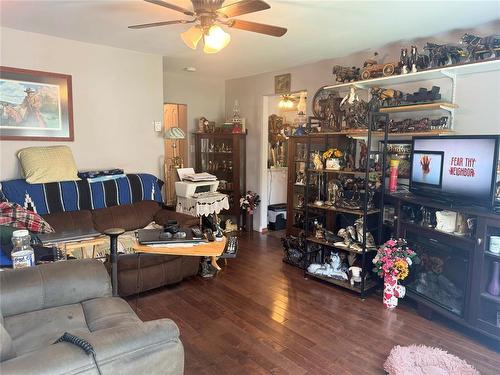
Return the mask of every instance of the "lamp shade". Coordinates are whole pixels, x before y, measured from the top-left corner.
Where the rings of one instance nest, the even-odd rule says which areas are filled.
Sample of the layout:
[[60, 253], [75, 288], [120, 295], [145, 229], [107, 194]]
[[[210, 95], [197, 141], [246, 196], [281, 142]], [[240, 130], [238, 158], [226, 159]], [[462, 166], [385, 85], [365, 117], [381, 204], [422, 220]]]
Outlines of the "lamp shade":
[[172, 127], [168, 129], [167, 129], [164, 134], [164, 139], [169, 139], [173, 140], [180, 139], [185, 139], [185, 134], [183, 130], [181, 128], [177, 127]]
[[229, 44], [231, 38], [229, 34], [225, 32], [222, 28], [217, 25], [213, 25], [215, 26], [211, 26], [208, 32], [204, 37], [204, 52], [209, 54], [218, 52], [224, 48]]
[[189, 29], [181, 34], [181, 38], [183, 41], [189, 48], [196, 49], [198, 43], [201, 39], [203, 35], [203, 31], [200, 27], [196, 26], [194, 26]]

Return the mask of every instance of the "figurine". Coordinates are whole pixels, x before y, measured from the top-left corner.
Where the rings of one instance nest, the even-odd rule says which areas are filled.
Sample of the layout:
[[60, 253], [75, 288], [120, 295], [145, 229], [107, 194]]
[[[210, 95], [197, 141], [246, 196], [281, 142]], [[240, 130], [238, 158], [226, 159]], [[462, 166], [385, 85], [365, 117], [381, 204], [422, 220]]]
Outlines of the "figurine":
[[296, 180], [295, 185], [305, 185], [304, 179], [305, 177], [304, 172], [300, 170], [299, 169], [296, 173]]
[[460, 44], [466, 45], [466, 62], [481, 60], [485, 58], [485, 54], [489, 54], [489, 58], [494, 58], [500, 56], [500, 35], [493, 35], [482, 37], [467, 33], [465, 33], [460, 40]]
[[[356, 220], [354, 224], [356, 229], [357, 237], [358, 242], [362, 243], [363, 241], [363, 229], [364, 225], [363, 218], [360, 218]], [[366, 233], [366, 248], [376, 248], [376, 246], [374, 238], [372, 234], [368, 230]]]
[[373, 107], [372, 100], [376, 100], [379, 107], [382, 106], [395, 106], [400, 104], [404, 96], [403, 92], [398, 90], [381, 88], [377, 87], [373, 87], [370, 91], [372, 98], [370, 102]]
[[235, 231], [239, 230], [237, 224], [233, 223], [231, 219], [227, 219], [225, 222], [225, 232], [227, 233]]
[[338, 191], [339, 191], [339, 187], [337, 183], [333, 180], [328, 181], [327, 189], [328, 193], [327, 204], [331, 206], [333, 206], [336, 204]]
[[311, 264], [307, 269], [309, 273], [333, 278], [348, 281], [348, 277], [346, 272], [342, 270], [342, 263], [338, 253], [332, 253], [330, 256], [330, 261], [323, 264], [319, 264], [315, 263]]
[[407, 48], [402, 48], [401, 50], [399, 66], [400, 68], [401, 74], [405, 74], [409, 73], [410, 69], [410, 65], [409, 61], [408, 52]]
[[[367, 79], [375, 77], [385, 76], [390, 76], [396, 72], [396, 68], [399, 64], [394, 62], [382, 64], [379, 64], [377, 60], [374, 58], [365, 60], [363, 66], [363, 70], [361, 74], [361, 79]], [[376, 51], [373, 56], [375, 57], [379, 54]]]
[[467, 53], [462, 47], [456, 46], [449, 44], [441, 45], [433, 43], [428, 42], [424, 48], [429, 54], [429, 67], [438, 67], [446, 65], [450, 65], [458, 63], [462, 59], [466, 57]]
[[315, 238], [318, 239], [324, 239], [324, 231], [323, 227], [321, 223], [315, 222]]
[[424, 103], [436, 101], [441, 100], [440, 87], [436, 86], [431, 86], [433, 87], [429, 90], [422, 88], [412, 94], [406, 94], [404, 98], [404, 102], [409, 103]]
[[428, 68], [430, 63], [429, 56], [423, 54], [419, 54], [416, 46], [412, 45], [410, 50], [409, 63], [411, 70], [412, 73], [416, 73], [419, 70], [426, 69]]
[[313, 161], [314, 169], [317, 171], [322, 171], [323, 169], [323, 163], [320, 156], [319, 151], [316, 151], [313, 156]]
[[302, 195], [298, 195], [297, 198], [297, 208], [303, 208], [304, 206], [304, 196]]
[[345, 128], [349, 129], [364, 128], [364, 129], [368, 128], [368, 115], [369, 107], [368, 103], [360, 99], [356, 91], [355, 87], [351, 87], [349, 92], [343, 99], [340, 104], [340, 109], [343, 111], [345, 123]]
[[352, 239], [349, 233], [345, 228], [341, 228], [338, 232], [337, 235], [343, 239], [343, 242], [336, 242], [335, 245], [336, 246], [349, 248], [352, 242]]
[[361, 275], [362, 267], [352, 266], [348, 269], [350, 273], [351, 271], [351, 275], [350, 282], [353, 287], [354, 285], [355, 282], [360, 283], [361, 281]]
[[360, 68], [352, 67], [344, 67], [339, 65], [335, 65], [332, 70], [332, 74], [336, 75], [336, 82], [340, 82], [343, 83], [355, 81], [359, 79]]
[[208, 131], [208, 128], [209, 122], [205, 117], [201, 117], [198, 121], [198, 128], [197, 132], [200, 133], [204, 133]]

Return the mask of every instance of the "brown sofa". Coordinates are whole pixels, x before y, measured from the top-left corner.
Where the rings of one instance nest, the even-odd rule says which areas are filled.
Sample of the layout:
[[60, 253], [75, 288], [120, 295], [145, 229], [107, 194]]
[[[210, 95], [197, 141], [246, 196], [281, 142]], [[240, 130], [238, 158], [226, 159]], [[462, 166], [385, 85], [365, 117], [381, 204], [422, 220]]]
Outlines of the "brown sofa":
[[[101, 232], [109, 228], [118, 227], [129, 231], [142, 228], [153, 221], [161, 225], [165, 224], [168, 220], [177, 220], [181, 226], [187, 227], [198, 224], [198, 219], [190, 216], [163, 209], [155, 201], [143, 201], [135, 203], [94, 210], [84, 210], [43, 215], [45, 220], [57, 231], [66, 231], [76, 229], [95, 229]], [[140, 255], [140, 268], [138, 267], [139, 259], [138, 254], [127, 254], [118, 256], [118, 291], [120, 296], [125, 296], [179, 282], [187, 277], [195, 275], [198, 271], [199, 257], [188, 257], [144, 254]], [[109, 271], [110, 265], [106, 264]]]

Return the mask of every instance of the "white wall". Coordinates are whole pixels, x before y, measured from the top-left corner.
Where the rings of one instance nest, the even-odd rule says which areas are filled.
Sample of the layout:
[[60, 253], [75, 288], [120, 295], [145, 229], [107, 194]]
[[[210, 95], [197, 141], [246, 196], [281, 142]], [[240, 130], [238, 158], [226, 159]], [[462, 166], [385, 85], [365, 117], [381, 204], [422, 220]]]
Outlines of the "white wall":
[[[262, 98], [274, 94], [274, 76], [280, 74], [291, 73], [291, 91], [307, 90], [308, 94], [307, 106], [309, 115], [314, 94], [322, 86], [335, 84], [335, 79], [331, 72], [333, 65], [352, 66], [361, 66], [363, 61], [367, 58], [372, 57], [374, 51], [361, 51], [352, 55], [289, 68], [283, 70], [230, 80], [226, 80], [226, 114], [230, 114], [235, 99], [239, 100], [242, 117], [246, 117], [249, 134], [247, 138], [247, 189], [255, 191], [262, 196], [267, 196], [266, 154], [261, 146], [261, 141], [267, 137], [266, 114], [273, 113], [265, 108], [268, 101]], [[500, 84], [500, 72], [491, 72], [470, 76], [460, 77], [457, 82], [456, 102], [459, 106], [455, 113], [454, 127], [457, 132], [463, 134], [500, 133]], [[468, 31], [481, 35], [499, 34], [500, 26], [500, 20], [472, 30], [457, 30], [444, 34], [412, 41], [400, 41], [378, 48], [379, 59], [386, 62], [399, 60], [400, 48], [404, 46], [409, 48], [412, 43], [422, 48], [426, 41], [441, 43], [456, 43], [464, 32]], [[257, 227], [262, 228], [266, 227], [266, 204], [256, 211]]]
[[72, 75], [75, 142], [0, 141], [0, 180], [19, 177], [19, 167], [15, 155], [17, 150], [30, 146], [41, 146], [53, 144], [66, 144], [72, 148], [79, 169], [90, 169], [115, 167], [122, 168], [127, 172], [146, 172], [161, 176], [161, 163], [163, 156], [163, 142], [161, 134], [153, 131], [152, 121], [161, 121], [163, 116], [162, 56], [141, 53], [5, 28], [0, 28], [0, 64], [6, 66], [67, 74]]
[[216, 123], [220, 123], [224, 121], [225, 105], [225, 83], [223, 79], [212, 77], [206, 77], [195, 72], [172, 72], [168, 70], [168, 58], [164, 58], [164, 78], [163, 82], [164, 96], [164, 102], [168, 103], [187, 104], [187, 116], [189, 135], [188, 141], [191, 146], [189, 154], [189, 166], [194, 166], [194, 147], [191, 141], [191, 133], [197, 130], [198, 118], [205, 117], [211, 121], [216, 121]]

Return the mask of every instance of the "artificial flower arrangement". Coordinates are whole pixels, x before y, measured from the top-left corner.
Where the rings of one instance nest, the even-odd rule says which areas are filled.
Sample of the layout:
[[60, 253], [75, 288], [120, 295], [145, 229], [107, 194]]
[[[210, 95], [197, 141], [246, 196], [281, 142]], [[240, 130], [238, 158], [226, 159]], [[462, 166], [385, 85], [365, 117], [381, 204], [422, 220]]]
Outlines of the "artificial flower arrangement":
[[375, 266], [374, 270], [379, 276], [384, 278], [384, 289], [383, 298], [384, 306], [388, 308], [393, 308], [397, 306], [398, 302], [398, 298], [403, 298], [406, 291], [404, 286], [398, 284], [398, 281], [403, 280], [409, 275], [409, 268], [413, 263], [419, 261], [416, 257], [416, 253], [408, 247], [406, 240], [402, 239], [391, 239], [378, 249], [376, 256], [372, 259]]
[[260, 203], [260, 199], [259, 195], [251, 191], [248, 191], [244, 197], [240, 198], [240, 208], [244, 211], [250, 213], [248, 214], [253, 214], [253, 211], [257, 208]]
[[341, 159], [344, 155], [344, 154], [340, 149], [334, 148], [329, 148], [329, 149], [323, 152], [322, 157], [323, 155], [323, 160], [325, 160], [326, 165], [326, 169], [336, 170], [340, 170], [342, 168], [343, 160]]
[[339, 158], [343, 157], [344, 154], [343, 153], [340, 149], [334, 148], [329, 148], [329, 149], [323, 152], [323, 159], [325, 160], [329, 158]]

